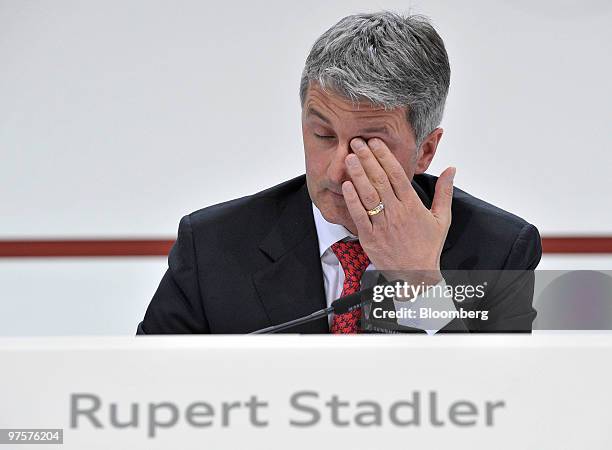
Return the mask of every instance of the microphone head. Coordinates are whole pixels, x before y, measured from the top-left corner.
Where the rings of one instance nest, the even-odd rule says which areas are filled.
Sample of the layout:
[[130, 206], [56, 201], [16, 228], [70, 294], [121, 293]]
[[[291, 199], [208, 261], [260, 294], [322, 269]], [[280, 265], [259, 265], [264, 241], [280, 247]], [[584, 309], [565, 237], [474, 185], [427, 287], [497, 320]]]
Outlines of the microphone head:
[[331, 306], [333, 309], [334, 314], [343, 314], [360, 307], [371, 302], [371, 289], [367, 289], [362, 291], [348, 295], [349, 296], [342, 297], [332, 302]]

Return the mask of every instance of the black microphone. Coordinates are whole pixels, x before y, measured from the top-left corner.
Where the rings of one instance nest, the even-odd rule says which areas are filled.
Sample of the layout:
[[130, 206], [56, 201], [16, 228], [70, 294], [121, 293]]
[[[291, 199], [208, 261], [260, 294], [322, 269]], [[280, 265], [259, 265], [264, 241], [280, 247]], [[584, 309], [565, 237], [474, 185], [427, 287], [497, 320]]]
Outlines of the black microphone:
[[328, 309], [331, 309], [334, 314], [341, 314], [349, 312], [353, 310], [361, 307], [372, 302], [372, 298], [373, 288], [369, 288], [358, 292], [338, 299], [333, 301]]
[[333, 313], [336, 314], [342, 314], [363, 306], [372, 302], [372, 298], [373, 288], [369, 288], [340, 298], [333, 301], [330, 306], [303, 317], [286, 322], [249, 333], [250, 334], [269, 334], [274, 333], [322, 318], [328, 316]]

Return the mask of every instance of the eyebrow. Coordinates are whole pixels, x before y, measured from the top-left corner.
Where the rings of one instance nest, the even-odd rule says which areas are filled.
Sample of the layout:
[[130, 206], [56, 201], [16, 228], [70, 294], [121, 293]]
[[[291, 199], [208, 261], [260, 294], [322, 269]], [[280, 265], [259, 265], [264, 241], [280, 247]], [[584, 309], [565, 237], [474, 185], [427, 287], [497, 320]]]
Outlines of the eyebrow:
[[[388, 127], [385, 125], [381, 125], [383, 126], [370, 127], [362, 129], [361, 132], [365, 134], [370, 133], [374, 133], [389, 134]], [[307, 111], [307, 115], [312, 115], [317, 117], [321, 120], [327, 124], [331, 125], [331, 121], [320, 112], [313, 107], [309, 107]]]

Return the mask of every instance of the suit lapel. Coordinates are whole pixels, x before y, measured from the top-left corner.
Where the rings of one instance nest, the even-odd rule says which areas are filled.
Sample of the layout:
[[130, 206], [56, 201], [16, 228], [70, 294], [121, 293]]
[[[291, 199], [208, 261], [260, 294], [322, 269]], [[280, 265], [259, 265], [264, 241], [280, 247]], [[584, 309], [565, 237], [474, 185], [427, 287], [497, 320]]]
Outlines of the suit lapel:
[[[287, 199], [287, 203], [276, 224], [260, 244], [260, 250], [270, 258], [270, 264], [253, 274], [253, 282], [262, 303], [272, 324], [278, 324], [307, 315], [326, 306], [325, 292], [315, 224], [313, 219], [311, 202], [305, 182], [302, 187]], [[287, 331], [294, 333], [326, 333], [330, 331], [326, 319], [322, 319]], [[430, 210], [434, 192], [427, 187], [427, 183], [420, 184], [415, 178], [412, 185], [425, 206]], [[443, 248], [443, 253], [453, 245], [455, 235], [452, 224]]]
[[[307, 315], [326, 306], [325, 294], [315, 225], [312, 213], [311, 201], [305, 183], [302, 188], [291, 195], [277, 223], [260, 244], [260, 250], [271, 259], [271, 263], [253, 275], [253, 281], [258, 294], [272, 324], [278, 324]], [[326, 319], [322, 319], [287, 331], [294, 333], [325, 333], [329, 331]]]

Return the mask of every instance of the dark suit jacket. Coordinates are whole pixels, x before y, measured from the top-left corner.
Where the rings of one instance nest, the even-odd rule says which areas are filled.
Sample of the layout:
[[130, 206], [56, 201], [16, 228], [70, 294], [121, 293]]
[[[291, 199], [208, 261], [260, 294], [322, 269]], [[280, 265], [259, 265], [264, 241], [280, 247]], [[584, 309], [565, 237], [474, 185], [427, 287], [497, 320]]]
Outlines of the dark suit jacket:
[[[309, 195], [303, 175], [259, 193], [202, 209], [182, 218], [179, 227], [177, 240], [169, 253], [169, 267], [162, 279], [138, 328], [137, 334], [228, 333], [247, 333], [309, 314], [326, 306], [324, 286], [316, 232]], [[522, 219], [455, 188], [452, 205], [452, 222], [441, 256], [441, 269], [446, 270], [467, 270], [498, 269], [530, 271], [536, 267], [541, 257], [541, 244], [537, 229]], [[453, 321], [446, 329], [478, 331], [529, 330], [536, 313], [532, 307], [533, 277], [518, 277], [521, 295], [516, 295], [517, 291], [501, 286], [488, 302], [489, 321]], [[430, 208], [437, 178], [426, 174], [414, 176], [413, 186], [424, 204]], [[328, 323], [325, 318], [287, 331], [305, 333], [328, 333]]]

